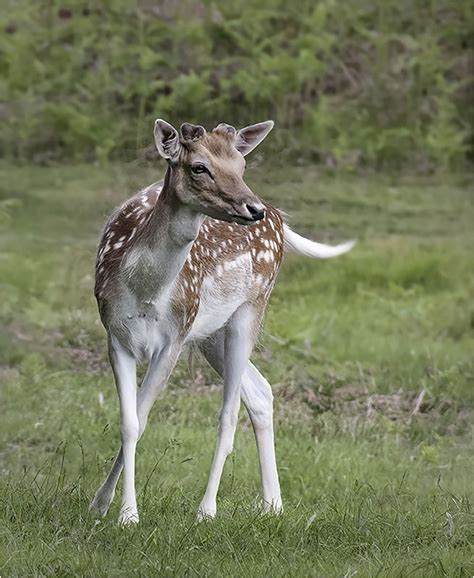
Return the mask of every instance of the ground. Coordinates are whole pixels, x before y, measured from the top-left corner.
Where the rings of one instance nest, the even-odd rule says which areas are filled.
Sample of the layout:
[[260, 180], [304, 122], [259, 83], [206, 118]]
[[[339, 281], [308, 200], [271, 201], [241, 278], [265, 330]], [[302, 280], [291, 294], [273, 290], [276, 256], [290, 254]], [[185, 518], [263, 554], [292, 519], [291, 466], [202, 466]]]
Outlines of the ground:
[[359, 242], [350, 254], [326, 262], [288, 256], [268, 308], [264, 330], [254, 360], [274, 386], [277, 453], [285, 511], [280, 517], [262, 516], [258, 509], [259, 483], [253, 434], [242, 410], [235, 450], [225, 467], [216, 521], [195, 524], [195, 511], [204, 489], [212, 455], [221, 390], [218, 378], [199, 361], [184, 359], [173, 375], [168, 390], [157, 403], [138, 451], [137, 476], [141, 522], [137, 528], [117, 528], [118, 499], [107, 518], [98, 520], [88, 514], [88, 504], [118, 446], [118, 413], [116, 396], [105, 353], [105, 339], [92, 294], [94, 252], [100, 229], [110, 209], [138, 188], [160, 178], [164, 167], [117, 166], [17, 167], [0, 165], [0, 299], [1, 464], [0, 576], [8, 576], [356, 576], [471, 576], [474, 572], [472, 499], [474, 458], [472, 450], [474, 313], [473, 288], [474, 210], [472, 181], [467, 176], [418, 178], [372, 175], [330, 176], [306, 167], [250, 166], [247, 181], [257, 193], [287, 212], [294, 230], [320, 241], [337, 242], [356, 237]]

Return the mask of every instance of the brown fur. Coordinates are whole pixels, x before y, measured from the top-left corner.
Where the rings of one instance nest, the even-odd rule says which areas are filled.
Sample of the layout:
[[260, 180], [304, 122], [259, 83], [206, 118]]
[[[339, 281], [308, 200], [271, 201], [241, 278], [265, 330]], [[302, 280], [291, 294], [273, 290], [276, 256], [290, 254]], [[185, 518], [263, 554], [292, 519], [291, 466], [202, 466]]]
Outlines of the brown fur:
[[[230, 224], [207, 217], [202, 225], [198, 236], [192, 246], [189, 256], [179, 274], [172, 300], [177, 319], [181, 319], [182, 332], [187, 333], [191, 327], [199, 308], [201, 285], [206, 276], [218, 275], [218, 267], [246, 253], [251, 253], [254, 279], [254, 299], [267, 301], [283, 257], [283, 223], [280, 213], [270, 205], [266, 205], [265, 218], [250, 226], [246, 226], [234, 223]], [[137, 242], [139, 242], [155, 208], [163, 183], [162, 180], [135, 195], [114, 212], [107, 223], [98, 247], [95, 293], [101, 311], [106, 304], [108, 292], [119, 274], [121, 261]], [[226, 137], [211, 140], [223, 144]], [[222, 271], [224, 281], [227, 272]]]

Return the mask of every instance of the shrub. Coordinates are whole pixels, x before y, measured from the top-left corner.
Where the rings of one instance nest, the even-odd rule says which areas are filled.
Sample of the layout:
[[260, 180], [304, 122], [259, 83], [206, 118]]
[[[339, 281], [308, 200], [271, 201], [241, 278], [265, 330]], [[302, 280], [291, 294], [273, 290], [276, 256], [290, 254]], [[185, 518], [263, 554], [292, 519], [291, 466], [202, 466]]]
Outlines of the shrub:
[[416, 0], [349, 0], [343, 3], [330, 0], [291, 2], [283, 0], [190, 1], [150, 0], [94, 2], [79, 0], [42, 2], [19, 0], [1, 15], [0, 64], [3, 79], [0, 88], [2, 131], [0, 139], [1, 153], [11, 158], [36, 160], [133, 158], [150, 140], [150, 127], [155, 116], [164, 116], [177, 123], [187, 120], [212, 125], [223, 120], [240, 125], [273, 116], [284, 135], [273, 139], [275, 150], [293, 157], [315, 159], [332, 165], [385, 167], [450, 168], [461, 165], [472, 152], [472, 6], [468, 0]]

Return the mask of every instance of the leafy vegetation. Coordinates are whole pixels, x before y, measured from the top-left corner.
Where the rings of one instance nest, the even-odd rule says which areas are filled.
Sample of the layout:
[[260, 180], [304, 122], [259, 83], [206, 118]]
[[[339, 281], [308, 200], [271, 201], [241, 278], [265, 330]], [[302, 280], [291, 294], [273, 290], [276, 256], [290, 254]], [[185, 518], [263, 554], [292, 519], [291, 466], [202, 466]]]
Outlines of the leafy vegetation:
[[472, 446], [473, 400], [473, 222], [472, 184], [468, 178], [323, 177], [315, 169], [249, 165], [248, 181], [254, 190], [288, 212], [294, 228], [318, 240], [337, 241], [356, 236], [360, 242], [350, 254], [324, 263], [288, 256], [273, 295], [255, 362], [274, 384], [277, 450], [286, 513], [278, 518], [258, 515], [258, 468], [251, 427], [242, 410], [234, 453], [227, 464], [219, 497], [219, 516], [213, 523], [195, 524], [194, 513], [205, 485], [215, 435], [220, 389], [217, 378], [200, 363], [179, 364], [167, 391], [157, 403], [138, 451], [138, 487], [142, 521], [137, 529], [117, 528], [117, 502], [106, 519], [97, 521], [87, 513], [88, 504], [118, 445], [117, 402], [92, 292], [95, 244], [105, 215], [130, 192], [158, 178], [161, 170], [133, 166], [15, 167], [0, 164], [0, 288], [0, 379], [2, 386], [0, 513], [0, 575], [5, 576], [131, 576], [135, 575], [278, 576], [469, 576], [473, 575]]
[[52, 0], [48, 2], [17, 0], [2, 3], [0, 46], [1, 153], [11, 158], [48, 162], [59, 159], [78, 160], [121, 158], [134, 159], [150, 142], [150, 126], [157, 115], [178, 123], [184, 120], [213, 125], [224, 120], [239, 125], [273, 117], [281, 130], [273, 136], [274, 150], [291, 158], [319, 160], [327, 165], [351, 168], [361, 166], [394, 167], [407, 166], [423, 172], [456, 167], [472, 157], [472, 88], [474, 11], [470, 0], [397, 0], [351, 1], [223, 0], [153, 0], [90, 2], [82, 0]]

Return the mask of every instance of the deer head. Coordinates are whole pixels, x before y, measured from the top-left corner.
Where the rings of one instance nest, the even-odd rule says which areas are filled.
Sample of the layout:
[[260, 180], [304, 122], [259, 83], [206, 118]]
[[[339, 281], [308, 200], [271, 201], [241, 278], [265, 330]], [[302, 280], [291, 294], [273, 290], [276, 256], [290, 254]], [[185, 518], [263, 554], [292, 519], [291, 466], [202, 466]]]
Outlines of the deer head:
[[273, 121], [267, 121], [246, 127], [238, 131], [230, 125], [220, 124], [209, 134], [202, 126], [185, 123], [181, 125], [179, 133], [172, 125], [158, 118], [155, 123], [154, 136], [158, 152], [168, 163], [170, 168], [169, 175], [170, 183], [179, 200], [199, 212], [217, 219], [247, 225], [262, 219], [264, 215], [264, 205], [246, 184], [243, 179], [245, 164], [244, 156], [254, 149], [267, 135], [273, 127]]

